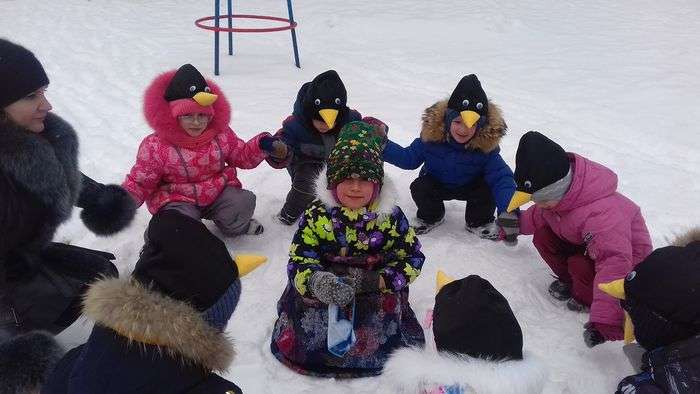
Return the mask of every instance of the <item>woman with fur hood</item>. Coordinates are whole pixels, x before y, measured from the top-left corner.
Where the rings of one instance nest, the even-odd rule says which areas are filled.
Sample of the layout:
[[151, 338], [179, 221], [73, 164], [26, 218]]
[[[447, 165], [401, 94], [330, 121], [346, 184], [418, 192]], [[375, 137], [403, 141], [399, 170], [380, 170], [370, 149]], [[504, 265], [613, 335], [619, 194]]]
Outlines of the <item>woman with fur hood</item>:
[[383, 133], [365, 122], [350, 122], [341, 129], [338, 140], [329, 157], [327, 169], [320, 174], [316, 183], [317, 198], [304, 213], [292, 242], [287, 270], [289, 281], [278, 303], [278, 317], [272, 335], [271, 349], [276, 358], [291, 369], [303, 374], [326, 377], [349, 378], [379, 375], [391, 351], [403, 346], [419, 345], [424, 342], [423, 333], [408, 301], [409, 285], [419, 276], [424, 260], [420, 244], [402, 211], [396, 204], [396, 190], [390, 180], [384, 177], [381, 156], [381, 141]]
[[523, 352], [523, 338], [521, 329], [505, 297], [486, 280], [474, 274], [459, 280], [453, 280], [439, 270], [434, 310], [429, 313], [426, 320], [428, 332], [433, 334], [434, 342], [429, 340], [423, 348], [414, 347], [401, 349], [394, 352], [385, 367], [383, 377], [394, 393], [447, 394], [492, 393], [533, 394], [542, 392], [547, 376], [546, 371], [533, 355]]
[[22, 46], [0, 38], [0, 171], [0, 392], [23, 392], [37, 389], [61, 353], [61, 349], [50, 334], [57, 334], [73, 323], [80, 314], [80, 298], [87, 285], [100, 275], [117, 276], [117, 271], [112, 262], [114, 255], [51, 241], [58, 226], [69, 219], [74, 205], [83, 208], [81, 216], [87, 227], [100, 236], [112, 234], [126, 227], [134, 216], [135, 206], [125, 191], [117, 185], [102, 185], [83, 175], [78, 168], [78, 137], [69, 123], [50, 112], [52, 108], [45, 95], [49, 80], [42, 66], [33, 54]]
[[164, 73], [155, 78], [145, 92], [144, 103], [144, 116], [154, 132], [143, 139], [137, 154], [136, 162], [122, 185], [140, 205], [145, 201], [152, 215], [162, 209], [173, 209], [198, 220], [203, 218], [212, 220], [225, 236], [235, 236], [241, 234], [261, 234], [264, 228], [258, 221], [252, 218], [256, 203], [255, 193], [242, 188], [236, 168], [253, 169], [269, 156], [284, 158], [287, 154], [286, 145], [268, 133], [261, 133], [247, 142], [239, 138], [229, 126], [231, 118], [231, 108], [221, 89], [213, 82], [205, 79], [195, 67], [187, 63], [178, 69]]
[[168, 394], [241, 393], [240, 387], [216, 374], [228, 369], [235, 355], [233, 342], [224, 331], [239, 301], [241, 290], [240, 278], [265, 261], [263, 256], [238, 256], [232, 259], [224, 243], [214, 235], [199, 221], [173, 210], [161, 210], [152, 219], [147, 230], [146, 242], [130, 278], [105, 278], [92, 284], [84, 300], [84, 313], [96, 322], [87, 343], [69, 351], [58, 364], [43, 389], [43, 394], [88, 394], [157, 393]]
[[403, 169], [413, 170], [422, 165], [418, 178], [410, 185], [411, 194], [417, 206], [418, 225], [416, 229], [417, 234], [427, 233], [444, 221], [445, 208], [443, 200], [461, 200], [467, 202], [465, 213], [466, 229], [482, 238], [498, 240], [501, 236], [499, 229], [494, 222], [494, 209], [498, 208], [499, 214], [504, 213], [515, 188], [512, 171], [500, 156], [499, 142], [506, 132], [507, 127], [500, 110], [495, 104], [489, 101], [476, 76], [472, 74], [464, 77], [455, 88], [449, 99], [440, 101], [425, 110], [423, 115], [421, 134], [406, 149], [389, 140], [384, 151], [384, 160]]

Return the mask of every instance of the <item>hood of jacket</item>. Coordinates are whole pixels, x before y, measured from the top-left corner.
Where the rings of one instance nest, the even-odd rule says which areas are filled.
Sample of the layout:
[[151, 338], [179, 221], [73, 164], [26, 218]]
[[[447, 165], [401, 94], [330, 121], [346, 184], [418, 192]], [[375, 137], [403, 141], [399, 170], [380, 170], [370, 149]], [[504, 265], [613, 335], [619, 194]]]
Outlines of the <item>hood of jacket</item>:
[[570, 162], [572, 169], [572, 180], [569, 189], [553, 210], [560, 212], [571, 210], [591, 203], [602, 198], [609, 196], [615, 193], [617, 188], [617, 175], [610, 169], [600, 164], [573, 153], [568, 153]]
[[157, 346], [169, 356], [181, 359], [183, 363], [200, 365], [209, 370], [226, 371], [233, 360], [235, 353], [232, 341], [224, 333], [209, 325], [200, 313], [189, 304], [166, 296], [131, 279], [102, 279], [91, 285], [84, 298], [84, 314], [98, 324], [111, 329], [129, 340]]
[[[172, 70], [161, 74], [154, 79], [146, 90], [144, 97], [143, 110], [144, 116], [147, 122], [157, 135], [161, 136], [174, 131], [184, 132], [180, 127], [177, 118], [172, 116], [170, 107], [164, 96], [166, 90], [177, 70]], [[206, 81], [211, 90], [211, 93], [218, 95], [218, 99], [212, 104], [214, 111], [214, 115], [208, 127], [221, 131], [227, 130], [232, 115], [232, 111], [229, 103], [226, 97], [217, 84], [207, 78]]]
[[434, 349], [413, 347], [400, 349], [394, 352], [385, 365], [383, 375], [389, 382], [392, 388], [401, 393], [418, 393], [435, 386], [452, 386], [457, 385], [466, 393], [541, 393], [547, 379], [547, 374], [542, 364], [529, 353], [524, 351], [523, 360], [491, 361], [453, 354], [448, 352], [440, 352]]
[[[476, 133], [465, 145], [465, 149], [470, 149], [479, 150], [485, 153], [489, 153], [498, 147], [502, 137], [506, 134], [507, 126], [502, 116], [500, 108], [489, 100], [489, 110], [487, 123], [480, 129]], [[447, 141], [447, 135], [445, 132], [444, 116], [447, 108], [448, 100], [446, 99], [437, 102], [426, 109], [422, 116], [422, 124], [420, 137], [423, 142], [429, 142], [438, 143]]]

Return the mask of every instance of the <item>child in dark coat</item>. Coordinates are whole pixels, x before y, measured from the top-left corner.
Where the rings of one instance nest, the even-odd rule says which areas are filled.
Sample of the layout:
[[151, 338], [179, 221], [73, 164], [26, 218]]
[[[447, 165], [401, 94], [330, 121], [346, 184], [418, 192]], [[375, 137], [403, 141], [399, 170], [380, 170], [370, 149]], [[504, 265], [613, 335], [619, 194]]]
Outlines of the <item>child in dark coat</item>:
[[223, 332], [239, 300], [241, 289], [240, 278], [265, 260], [264, 257], [242, 256], [232, 259], [223, 242], [211, 233], [200, 221], [173, 210], [160, 210], [152, 219], [146, 233], [147, 240], [130, 279], [103, 279], [92, 285], [84, 299], [84, 314], [96, 322], [87, 343], [69, 351], [59, 363], [42, 392], [48, 394], [102, 393], [107, 394], [136, 393], [240, 393], [238, 386], [213, 373], [227, 370], [235, 354], [232, 341]]
[[419, 242], [402, 211], [395, 203], [396, 191], [389, 179], [384, 177], [381, 158], [381, 138], [374, 127], [362, 122], [351, 122], [342, 128], [336, 145], [329, 156], [327, 171], [322, 171], [317, 180], [317, 198], [305, 212], [292, 242], [287, 270], [289, 281], [278, 303], [278, 318], [273, 331], [271, 349], [277, 359], [299, 373], [317, 376], [344, 378], [379, 375], [390, 352], [402, 346], [422, 344], [424, 340], [422, 330], [408, 302], [409, 284], [417, 278], [424, 261]]
[[498, 213], [505, 213], [509, 200], [516, 188], [512, 172], [500, 155], [499, 142], [506, 132], [507, 127], [500, 110], [494, 103], [489, 101], [476, 76], [472, 74], [463, 78], [455, 88], [449, 99], [439, 101], [426, 109], [423, 115], [420, 137], [415, 139], [409, 147], [404, 148], [390, 140], [387, 144], [383, 156], [385, 161], [404, 169], [412, 170], [422, 165], [418, 178], [411, 183], [411, 194], [417, 206], [418, 223], [416, 230], [417, 234], [427, 233], [444, 221], [445, 208], [444, 201], [449, 200], [467, 201], [465, 213], [466, 229], [482, 238], [499, 239], [501, 235], [494, 221], [494, 209], [498, 208]]
[[521, 329], [506, 299], [486, 280], [474, 274], [456, 281], [438, 270], [437, 287], [434, 311], [429, 312], [427, 322], [435, 339], [422, 348], [415, 347], [400, 349], [393, 353], [386, 365], [384, 374], [393, 393], [450, 394], [485, 393], [540, 393], [546, 381], [546, 372], [533, 356], [523, 352], [523, 339]]
[[625, 278], [600, 286], [608, 293], [619, 298], [632, 324], [626, 324], [626, 339], [632, 340], [635, 336], [637, 341], [646, 351], [642, 358], [642, 373], [624, 378], [618, 386], [617, 393], [658, 394], [687, 394], [700, 392], [700, 304], [697, 299], [700, 286], [700, 228], [695, 228], [677, 239], [673, 244], [656, 250], [634, 268]]
[[281, 129], [275, 134], [290, 147], [289, 155], [284, 159], [268, 158], [270, 165], [277, 168], [287, 168], [291, 178], [292, 185], [285, 202], [277, 216], [279, 221], [288, 225], [294, 224], [315, 197], [314, 184], [336, 142], [339, 130], [349, 122], [362, 120], [372, 123], [382, 123], [373, 118], [363, 118], [359, 112], [347, 106], [347, 93], [344, 85], [337, 72], [332, 69], [318, 75], [311, 81], [303, 84], [298, 93], [293, 108], [293, 114], [285, 119]]

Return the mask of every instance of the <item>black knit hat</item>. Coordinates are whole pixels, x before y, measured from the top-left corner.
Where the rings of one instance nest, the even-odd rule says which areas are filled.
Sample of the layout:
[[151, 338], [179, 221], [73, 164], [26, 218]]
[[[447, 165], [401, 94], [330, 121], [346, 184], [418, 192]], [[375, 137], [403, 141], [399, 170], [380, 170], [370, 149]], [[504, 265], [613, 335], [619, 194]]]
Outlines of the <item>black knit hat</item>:
[[479, 81], [476, 75], [470, 74], [462, 78], [453, 91], [448, 101], [448, 108], [459, 113], [468, 110], [478, 113], [482, 119], [486, 119], [488, 112], [488, 98]]
[[312, 119], [323, 120], [319, 111], [323, 109], [338, 110], [337, 120], [343, 119], [349, 111], [347, 104], [347, 93], [344, 85], [338, 74], [335, 70], [328, 70], [318, 75], [309, 83], [302, 102], [303, 109], [303, 113], [307, 120], [311, 121]]
[[161, 210], [152, 218], [147, 231], [147, 241], [132, 274], [134, 279], [172, 298], [190, 303], [197, 311], [204, 312], [218, 302], [221, 298], [238, 279], [238, 270], [224, 243], [214, 235], [199, 221], [172, 210]]
[[622, 304], [628, 312], [634, 324], [634, 333], [639, 344], [648, 350], [667, 345], [700, 334], [700, 272], [700, 242], [695, 242], [685, 246], [670, 246], [658, 249], [635, 267], [625, 280], [625, 299]]
[[486, 280], [476, 275], [471, 275], [465, 278], [451, 282], [442, 287], [436, 296], [433, 318], [433, 330], [437, 350], [469, 355], [473, 357], [492, 360], [513, 359], [522, 359], [523, 338], [521, 329], [506, 299]]
[[42, 66], [32, 52], [21, 46], [4, 39], [0, 39], [0, 109], [4, 108], [35, 91], [40, 88], [49, 84], [49, 80]]
[[516, 154], [516, 167], [514, 173], [514, 178], [516, 182], [516, 190], [531, 194], [563, 178], [568, 174], [570, 167], [568, 156], [562, 147], [539, 132], [533, 131], [529, 131], [521, 137]]

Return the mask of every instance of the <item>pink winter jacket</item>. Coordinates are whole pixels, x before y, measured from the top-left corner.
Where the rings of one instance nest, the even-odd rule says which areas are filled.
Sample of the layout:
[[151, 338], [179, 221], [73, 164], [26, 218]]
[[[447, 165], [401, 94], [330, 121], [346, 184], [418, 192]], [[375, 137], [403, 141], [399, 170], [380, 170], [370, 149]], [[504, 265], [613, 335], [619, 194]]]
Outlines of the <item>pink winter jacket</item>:
[[145, 201], [150, 212], [154, 214], [168, 202], [182, 201], [204, 207], [213, 203], [226, 186], [243, 187], [237, 176], [236, 167], [246, 169], [256, 168], [268, 155], [259, 147], [259, 139], [270, 133], [262, 133], [245, 142], [238, 137], [228, 125], [231, 119], [231, 108], [223, 92], [213, 81], [207, 80], [212, 93], [217, 94], [218, 98], [213, 105], [214, 115], [208, 127], [221, 130], [212, 140], [196, 149], [190, 149], [173, 145], [165, 137], [169, 133], [180, 132], [185, 133], [180, 127], [176, 118], [172, 116], [169, 105], [163, 97], [166, 89], [175, 74], [174, 70], [162, 74], [155, 78], [145, 92], [143, 109], [146, 120], [155, 132], [145, 137], [138, 150], [136, 162], [122, 185], [140, 205]]
[[569, 153], [573, 173], [571, 186], [561, 201], [552, 209], [542, 209], [536, 206], [531, 207], [520, 215], [520, 229], [522, 234], [534, 234], [535, 230], [548, 225], [556, 235], [567, 242], [577, 245], [585, 245], [587, 254], [595, 263], [596, 274], [594, 280], [593, 299], [590, 315], [591, 322], [622, 326], [623, 314], [618, 301], [598, 289], [598, 284], [625, 277], [637, 264], [652, 252], [652, 243], [639, 207], [629, 199], [617, 192], [617, 175], [606, 167], [576, 154]]

